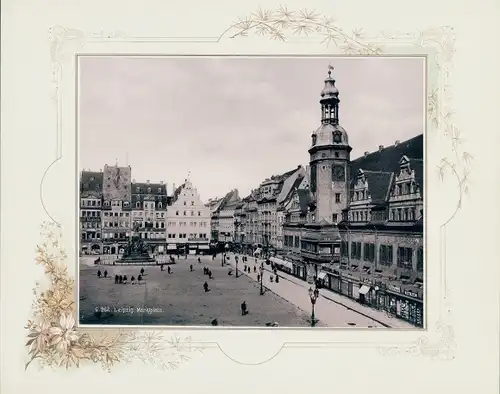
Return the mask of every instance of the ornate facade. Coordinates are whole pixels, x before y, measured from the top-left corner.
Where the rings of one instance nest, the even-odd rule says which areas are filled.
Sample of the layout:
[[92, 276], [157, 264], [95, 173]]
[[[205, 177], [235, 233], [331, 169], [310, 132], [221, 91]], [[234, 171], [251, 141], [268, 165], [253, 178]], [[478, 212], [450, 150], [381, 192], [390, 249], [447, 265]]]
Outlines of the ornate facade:
[[174, 253], [180, 252], [195, 253], [208, 253], [211, 229], [210, 212], [210, 207], [204, 204], [201, 200], [197, 190], [192, 184], [188, 178], [183, 184], [175, 190], [171, 205], [167, 212], [167, 250]]

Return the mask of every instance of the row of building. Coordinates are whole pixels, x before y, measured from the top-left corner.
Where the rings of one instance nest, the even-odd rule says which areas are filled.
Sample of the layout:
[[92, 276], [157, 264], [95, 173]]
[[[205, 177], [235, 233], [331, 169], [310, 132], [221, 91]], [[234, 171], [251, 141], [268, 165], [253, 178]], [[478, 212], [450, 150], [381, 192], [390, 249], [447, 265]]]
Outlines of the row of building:
[[282, 270], [311, 283], [315, 281], [322, 286], [377, 308], [386, 310], [418, 326], [423, 326], [424, 270], [424, 245], [423, 241], [424, 217], [424, 142], [423, 133], [403, 142], [397, 140], [392, 146], [382, 146], [353, 160], [350, 156], [352, 150], [347, 133], [339, 123], [339, 93], [330, 70], [320, 97], [321, 113], [321, 125], [312, 134], [309, 148], [310, 160], [306, 168], [300, 166], [287, 172], [266, 179], [246, 197], [240, 198], [237, 190], [230, 191], [224, 198], [211, 202], [212, 239], [249, 251], [260, 249]]
[[175, 253], [187, 251], [208, 252], [210, 237], [210, 209], [201, 201], [197, 191], [188, 179], [174, 191], [173, 195], [168, 195], [167, 184], [163, 182], [157, 183], [146, 182], [138, 183], [131, 179], [131, 167], [105, 166], [102, 172], [82, 171], [80, 179], [80, 242], [82, 254], [121, 254], [133, 232], [145, 240], [152, 254], [161, 254], [170, 251]]

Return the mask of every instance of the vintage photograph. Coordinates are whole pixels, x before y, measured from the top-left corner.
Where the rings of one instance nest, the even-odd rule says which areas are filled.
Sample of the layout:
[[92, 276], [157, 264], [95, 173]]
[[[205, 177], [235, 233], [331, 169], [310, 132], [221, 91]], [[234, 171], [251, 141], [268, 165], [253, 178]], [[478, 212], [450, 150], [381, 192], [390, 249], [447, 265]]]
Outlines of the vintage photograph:
[[78, 227], [79, 241], [78, 305], [79, 325], [241, 327], [417, 329], [425, 326], [424, 212], [425, 57], [339, 57], [99, 56], [78, 56], [77, 139], [79, 178]]

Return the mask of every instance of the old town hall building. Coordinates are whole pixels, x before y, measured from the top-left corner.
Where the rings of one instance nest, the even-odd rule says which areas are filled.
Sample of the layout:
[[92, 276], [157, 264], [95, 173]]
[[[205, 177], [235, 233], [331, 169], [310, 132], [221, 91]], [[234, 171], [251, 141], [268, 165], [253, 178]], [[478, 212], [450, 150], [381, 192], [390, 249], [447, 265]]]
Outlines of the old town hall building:
[[340, 125], [339, 112], [339, 92], [329, 70], [320, 98], [321, 112], [321, 125], [312, 135], [309, 149], [310, 159], [308, 170], [309, 187], [295, 189], [285, 204], [284, 243], [284, 254], [272, 259], [296, 276], [376, 308], [385, 310], [418, 326], [423, 326], [423, 278], [424, 264], [423, 233], [423, 199], [424, 193], [423, 134], [406, 141], [397, 141], [391, 146], [383, 146], [354, 160], [349, 156], [352, 150], [346, 130]]

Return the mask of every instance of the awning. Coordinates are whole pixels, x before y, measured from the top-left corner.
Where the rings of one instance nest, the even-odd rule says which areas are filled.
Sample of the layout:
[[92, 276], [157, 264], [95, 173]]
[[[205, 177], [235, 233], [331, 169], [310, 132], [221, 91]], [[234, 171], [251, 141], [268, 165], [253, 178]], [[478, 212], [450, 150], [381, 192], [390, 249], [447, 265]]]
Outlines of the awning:
[[172, 250], [177, 249], [177, 246], [174, 244], [168, 244], [167, 246], [167, 250]]
[[364, 285], [363, 284], [359, 290], [359, 294], [363, 294], [363, 295], [367, 294], [370, 290], [370, 286]]
[[283, 266], [292, 270], [293, 270], [293, 265], [292, 263], [285, 260], [280, 259], [275, 257], [271, 257], [270, 260], [272, 263]]
[[320, 271], [319, 275], [318, 273], [318, 279], [322, 280], [326, 278], [327, 277], [327, 273], [323, 271]]

